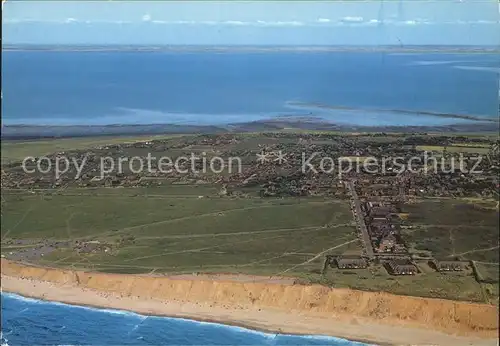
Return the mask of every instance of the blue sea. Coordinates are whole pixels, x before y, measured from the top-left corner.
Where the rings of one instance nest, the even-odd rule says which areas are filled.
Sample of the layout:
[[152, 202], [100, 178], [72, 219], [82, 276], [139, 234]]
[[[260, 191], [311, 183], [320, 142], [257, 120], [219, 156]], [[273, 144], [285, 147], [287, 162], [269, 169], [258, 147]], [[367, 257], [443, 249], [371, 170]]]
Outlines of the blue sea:
[[[474, 54], [358, 52], [278, 51], [265, 52], [165, 51], [147, 52], [127, 51], [87, 52], [77, 51], [4, 51], [2, 62], [2, 118], [3, 124], [59, 125], [154, 124], [160, 123], [179, 124], [217, 125], [266, 119], [278, 116], [316, 116], [336, 124], [375, 125], [442, 125], [467, 122], [471, 120], [438, 117], [411, 112], [425, 111], [471, 115], [483, 117], [498, 117], [499, 93], [500, 56], [492, 54]], [[409, 110], [408, 114], [385, 112], [364, 112], [365, 109], [390, 109]], [[327, 108], [340, 106], [356, 108], [352, 111]]]
[[148, 316], [123, 311], [88, 308], [32, 299], [9, 293], [1, 293], [2, 315], [2, 331], [1, 346], [30, 345], [328, 345], [361, 346], [365, 344], [332, 337], [320, 336], [304, 336], [266, 333], [243, 328], [212, 323], [175, 318]]

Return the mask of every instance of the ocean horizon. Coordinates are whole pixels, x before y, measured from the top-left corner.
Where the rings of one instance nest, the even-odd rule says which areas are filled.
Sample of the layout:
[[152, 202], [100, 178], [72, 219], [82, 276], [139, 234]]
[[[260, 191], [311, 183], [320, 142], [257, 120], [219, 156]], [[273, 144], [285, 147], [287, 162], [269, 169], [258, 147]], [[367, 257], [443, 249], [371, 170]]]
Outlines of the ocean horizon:
[[41, 125], [54, 126], [123, 124], [128, 125], [161, 124], [188, 125], [223, 125], [264, 120], [279, 117], [314, 117], [333, 124], [367, 126], [441, 126], [477, 123], [477, 120], [426, 114], [430, 112], [490, 119], [498, 119], [498, 109], [500, 61], [498, 54], [456, 53], [420, 53], [288, 51], [253, 52], [162, 51], [158, 52], [124, 51], [87, 52], [83, 51], [4, 51], [2, 83], [3, 84], [2, 125]]
[[[156, 345], [160, 344], [177, 345], [298, 345], [364, 346], [369, 344], [329, 336], [313, 335], [297, 335], [265, 332], [238, 326], [180, 318], [143, 315], [127, 311], [98, 308], [47, 301], [24, 297], [13, 293], [1, 292], [2, 312], [2, 327], [1, 346], [45, 344], [70, 345], [94, 345], [98, 344], [121, 345]], [[43, 324], [35, 323], [44, 320]]]

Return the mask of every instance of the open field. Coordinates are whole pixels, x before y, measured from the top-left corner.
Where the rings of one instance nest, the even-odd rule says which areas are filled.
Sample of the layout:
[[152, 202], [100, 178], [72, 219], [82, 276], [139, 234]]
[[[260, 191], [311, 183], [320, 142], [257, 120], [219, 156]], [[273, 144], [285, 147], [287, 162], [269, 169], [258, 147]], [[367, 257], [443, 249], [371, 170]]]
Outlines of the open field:
[[408, 215], [405, 222], [411, 225], [411, 228], [405, 230], [404, 234], [408, 242], [416, 253], [423, 252], [431, 252], [439, 259], [450, 259], [456, 257], [463, 257], [464, 259], [499, 263], [499, 229], [498, 212], [494, 209], [495, 203], [491, 201], [472, 202], [454, 199], [433, 199], [431, 200], [424, 200], [414, 204], [405, 205], [404, 210]]
[[498, 262], [484, 262], [476, 261], [475, 265], [478, 271], [478, 274], [482, 288], [483, 295], [489, 303], [494, 304], [498, 306], [499, 302], [499, 274], [500, 268]]
[[[75, 240], [98, 241], [109, 246], [110, 251], [88, 254], [80, 254], [67, 247], [60, 247], [38, 259], [39, 264], [86, 267], [118, 272], [182, 272], [205, 271], [275, 273], [299, 265], [320, 253], [341, 253], [357, 242], [349, 208], [346, 202], [319, 198], [290, 199], [220, 198], [213, 194], [203, 198], [195, 196], [211, 193], [210, 187], [182, 186], [172, 186], [173, 197], [166, 188], [160, 189], [152, 199], [149, 191], [126, 189], [94, 192], [85, 196], [77, 195], [72, 191], [50, 196], [35, 194], [3, 192], [2, 239], [29, 239], [33, 242], [24, 247], [4, 246], [3, 251], [9, 252], [38, 246], [48, 239], [63, 241]], [[137, 197], [129, 197], [132, 191]]]
[[464, 147], [481, 148], [488, 148], [491, 146], [487, 143], [476, 143], [460, 142], [456, 142], [452, 144], [452, 146], [459, 147]]
[[427, 145], [417, 146], [416, 149], [422, 151], [437, 152], [441, 152], [446, 151], [450, 153], [469, 153], [484, 154], [488, 154], [490, 150], [489, 147], [483, 144], [469, 144], [465, 145], [461, 144], [454, 145], [448, 146], [437, 146]]
[[[215, 196], [217, 189], [212, 186], [172, 186], [158, 188], [124, 189], [71, 189], [52, 195], [35, 194], [23, 192], [4, 191], [2, 213], [2, 254], [21, 253], [29, 254], [48, 240], [92, 242], [96, 240], [110, 249], [88, 253], [78, 252], [73, 246], [59, 246], [31, 261], [45, 265], [123, 273], [235, 273], [291, 276], [307, 282], [316, 282], [335, 287], [345, 287], [431, 297], [482, 301], [481, 288], [472, 275], [456, 274], [442, 274], [431, 271], [412, 277], [392, 277], [380, 265], [364, 270], [344, 270], [329, 268], [321, 275], [325, 254], [359, 254], [361, 250], [348, 205], [345, 201], [326, 199], [320, 197], [267, 199], [255, 198], [223, 198]], [[453, 248], [450, 244], [450, 229], [454, 237], [455, 254], [470, 259], [498, 262], [497, 252], [471, 246], [471, 239], [482, 239], [469, 231], [474, 225], [459, 227], [464, 222], [453, 212], [457, 204], [452, 201], [439, 201], [431, 200], [409, 206], [409, 219], [414, 221], [416, 229], [408, 230], [408, 241], [415, 242], [417, 251], [431, 249], [437, 256], [446, 257], [453, 254]], [[489, 220], [482, 215], [477, 222], [478, 229], [484, 232], [485, 246], [498, 236], [493, 217]], [[16, 239], [22, 244], [7, 244], [8, 240]], [[490, 289], [493, 300], [496, 293], [494, 283]], [[478, 211], [471, 209], [472, 216]]]
[[[1, 223], [2, 257], [48, 266], [120, 273], [167, 274], [220, 273], [289, 277], [304, 282], [402, 294], [493, 303], [498, 300], [498, 277], [494, 271], [498, 266], [499, 233], [498, 208], [495, 199], [494, 167], [485, 166], [489, 173], [486, 179], [467, 177], [418, 176], [412, 183], [411, 190], [425, 192], [404, 203], [395, 195], [402, 228], [401, 235], [408, 249], [407, 255], [416, 257], [419, 274], [407, 276], [391, 276], [378, 260], [372, 261], [366, 269], [339, 269], [325, 264], [326, 255], [347, 255], [360, 258], [366, 254], [350, 205], [348, 189], [336, 175], [303, 173], [299, 171], [302, 153], [318, 151], [322, 156], [352, 158], [361, 161], [370, 156], [400, 155], [405, 149], [415, 155], [415, 143], [423, 143], [423, 147], [445, 147], [437, 144], [450, 140], [431, 136], [418, 137], [406, 134], [375, 135], [366, 133], [298, 132], [282, 131], [278, 133], [249, 133], [228, 135], [172, 136], [68, 139], [2, 143], [3, 165]], [[59, 181], [51, 176], [24, 174], [16, 164], [4, 165], [27, 156], [35, 156], [70, 150], [75, 158], [90, 154], [97, 158], [103, 155], [144, 157], [148, 154], [175, 158], [184, 155], [206, 153], [206, 158], [240, 156], [243, 170], [239, 173], [137, 174], [127, 169], [108, 184], [100, 180], [94, 181], [91, 174], [84, 179], [76, 180], [70, 176]], [[365, 175], [366, 187], [361, 187], [359, 194], [365, 200], [387, 193], [389, 187], [396, 187], [396, 194], [403, 189], [397, 177]], [[426, 264], [430, 257], [441, 260], [475, 261], [482, 278], [478, 279], [469, 271], [446, 273], [437, 272]], [[285, 151], [288, 161], [282, 165], [256, 162], [256, 154], [264, 151]], [[460, 149], [489, 150], [486, 145], [460, 140]]]
[[52, 139], [36, 140], [18, 140], [2, 141], [1, 146], [2, 155], [1, 160], [2, 165], [16, 161], [20, 161], [29, 156], [35, 157], [68, 150], [86, 149], [95, 147], [120, 143], [132, 143], [136, 142], [175, 137], [176, 135], [141, 135], [136, 136], [122, 136], [120, 137], [112, 136], [90, 137], [76, 138]]

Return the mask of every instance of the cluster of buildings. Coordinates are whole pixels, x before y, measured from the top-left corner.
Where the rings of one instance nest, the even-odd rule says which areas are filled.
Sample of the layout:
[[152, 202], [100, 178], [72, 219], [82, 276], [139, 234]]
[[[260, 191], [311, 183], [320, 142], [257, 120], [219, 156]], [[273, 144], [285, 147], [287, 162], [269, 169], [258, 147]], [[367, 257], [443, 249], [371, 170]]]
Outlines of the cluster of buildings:
[[327, 256], [327, 261], [332, 267], [336, 267], [340, 269], [364, 269], [368, 267], [368, 262], [365, 258], [361, 257], [351, 256], [332, 256]]
[[[418, 267], [412, 260], [400, 232], [398, 209], [396, 205], [387, 201], [370, 199], [361, 201], [354, 183], [353, 181], [346, 183], [352, 192], [353, 213], [358, 223], [358, 228], [362, 242], [364, 247], [363, 252], [366, 258], [347, 258], [339, 257], [334, 262], [339, 269], [362, 269], [367, 267], [370, 262], [379, 261], [390, 275], [414, 275], [419, 273]], [[364, 191], [359, 191], [362, 195]]]
[[407, 259], [393, 259], [384, 262], [383, 264], [386, 269], [390, 274], [395, 275], [414, 275], [420, 272], [417, 267], [411, 260]]
[[[443, 172], [426, 172], [423, 147], [442, 147], [457, 143], [470, 142], [473, 146], [476, 139], [462, 137], [388, 134], [362, 135], [340, 135], [324, 133], [300, 133], [280, 132], [255, 135], [221, 134], [192, 136], [103, 146], [91, 149], [52, 154], [48, 156], [51, 165], [55, 165], [58, 157], [63, 155], [71, 158], [80, 165], [85, 159], [85, 166], [77, 180], [74, 164], [66, 174], [57, 178], [52, 174], [29, 174], [22, 170], [22, 161], [2, 165], [1, 187], [15, 189], [57, 189], [67, 187], [125, 187], [148, 186], [174, 183], [215, 184], [222, 186], [225, 193], [237, 191], [248, 191], [250, 187], [257, 187], [262, 197], [303, 196], [319, 195], [346, 198], [349, 194], [353, 200], [353, 208], [364, 249], [362, 256], [329, 256], [326, 263], [340, 269], [365, 269], [375, 262], [381, 263], [390, 275], [414, 275], [420, 272], [409, 252], [401, 233], [399, 213], [400, 205], [417, 196], [491, 196], [498, 192], [498, 175], [500, 168], [498, 152], [485, 155], [476, 168], [484, 174], [464, 174], [459, 170], [450, 170]], [[103, 157], [158, 156], [183, 156], [202, 151], [223, 157], [241, 157], [243, 164], [242, 171], [229, 174], [205, 174], [172, 172], [168, 174], [130, 171], [114, 172], [101, 179], [99, 165]], [[341, 178], [335, 173], [315, 173], [311, 170], [303, 172], [304, 156], [316, 155], [311, 165], [320, 167], [322, 158], [331, 158], [334, 162], [341, 157], [352, 157], [361, 162], [364, 157], [378, 158], [401, 157], [405, 163], [414, 158], [412, 171], [398, 172], [390, 159], [384, 171], [376, 174], [362, 170], [347, 173]], [[431, 260], [429, 266], [439, 272], [456, 272], [466, 270], [470, 264], [462, 261], [441, 261]], [[265, 164], [256, 164], [256, 153], [279, 151], [286, 153], [286, 161], [278, 165], [271, 161]], [[80, 253], [107, 252], [112, 251], [108, 245], [91, 242], [75, 243], [75, 250]], [[475, 155], [464, 155], [465, 166], [470, 167], [477, 162]], [[33, 256], [49, 252], [60, 244], [48, 244]], [[442, 155], [449, 159], [460, 154], [449, 152]], [[477, 139], [477, 145], [484, 144], [485, 139]], [[347, 182], [352, 183], [352, 188], [347, 188]]]
[[437, 271], [440, 272], [460, 272], [468, 269], [470, 265], [470, 263], [466, 261], [443, 261], [431, 260], [428, 264]]
[[370, 238], [371, 244], [375, 253], [380, 254], [407, 254], [407, 250], [400, 233], [400, 229], [398, 224], [392, 220], [397, 219], [397, 209], [392, 205], [381, 202], [367, 201], [360, 206], [365, 215], [364, 219]]
[[[317, 174], [312, 171], [303, 172], [303, 157], [315, 156], [311, 162], [316, 168], [320, 166], [322, 158], [328, 158], [335, 162], [341, 157], [359, 158], [368, 157], [380, 160], [389, 157], [400, 157], [405, 163], [414, 158], [412, 170], [425, 170], [423, 147], [442, 146], [469, 139], [459, 137], [431, 136], [403, 136], [396, 134], [352, 135], [340, 136], [335, 134], [307, 133], [264, 133], [257, 136], [228, 133], [159, 139], [135, 143], [114, 144], [86, 150], [76, 150], [48, 155], [53, 168], [59, 155], [66, 156], [80, 165], [85, 159], [85, 168], [78, 176], [73, 163], [68, 172], [55, 178], [53, 170], [47, 174], [37, 172], [33, 174], [23, 171], [21, 161], [2, 165], [2, 188], [43, 189], [57, 189], [63, 187], [127, 187], [160, 185], [165, 182], [195, 183], [200, 180], [206, 183], [225, 183], [231, 188], [247, 187], [248, 183], [261, 186], [263, 196], [340, 195], [343, 189], [336, 189], [335, 184], [340, 179], [336, 171], [330, 174]], [[498, 192], [498, 177], [499, 169], [498, 155], [486, 155], [476, 168], [483, 170], [484, 174], [464, 174], [459, 171], [425, 174], [414, 173], [398, 174], [392, 160], [385, 163], [385, 171], [376, 174], [365, 172], [362, 166], [359, 172], [347, 172], [341, 179], [356, 178], [363, 196], [383, 200], [384, 196], [397, 196], [407, 198], [414, 196], [491, 196]], [[186, 174], [174, 171], [169, 173], [155, 172], [136, 173], [126, 168], [121, 172], [114, 171], [102, 178], [100, 170], [100, 162], [102, 157], [141, 157], [145, 159], [148, 154], [157, 157], [165, 155], [172, 157], [189, 155], [194, 152], [202, 152], [223, 157], [241, 157], [243, 164], [242, 171], [222, 176], [195, 173], [190, 171]], [[279, 151], [286, 153], [286, 162], [277, 166], [272, 160], [266, 164], [256, 164], [256, 153]], [[474, 155], [465, 155], [465, 165], [470, 167], [476, 163]], [[459, 155], [451, 152], [447, 156]], [[34, 168], [34, 163], [30, 163], [30, 169]]]
[[[415, 275], [421, 273], [417, 262], [423, 260], [412, 256], [401, 233], [401, 219], [400, 215], [401, 207], [409, 198], [407, 185], [408, 179], [403, 175], [396, 177], [392, 176], [355, 178], [345, 181], [345, 185], [351, 196], [352, 210], [358, 226], [359, 237], [363, 247], [362, 256], [355, 257], [351, 256], [332, 256], [326, 259], [330, 266], [340, 269], [364, 269], [375, 263], [381, 264], [390, 275]], [[439, 261], [431, 258], [426, 264], [437, 272], [461, 272], [472, 268], [468, 261], [454, 260]]]
[[[331, 267], [335, 267], [342, 270], [355, 269], [364, 269], [368, 268], [370, 264], [368, 260], [364, 257], [348, 256], [327, 256], [327, 262]], [[401, 258], [399, 259], [386, 260], [381, 263], [390, 275], [414, 275], [419, 273], [418, 268], [412, 260], [405, 258]]]

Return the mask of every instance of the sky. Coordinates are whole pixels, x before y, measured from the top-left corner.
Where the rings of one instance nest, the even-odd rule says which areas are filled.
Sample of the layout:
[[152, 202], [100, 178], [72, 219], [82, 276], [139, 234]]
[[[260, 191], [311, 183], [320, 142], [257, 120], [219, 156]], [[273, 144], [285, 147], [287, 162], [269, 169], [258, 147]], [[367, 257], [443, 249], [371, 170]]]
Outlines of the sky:
[[409, 0], [327, 1], [245, 1], [118, 1], [23, 1], [9, 0], [3, 4], [2, 39], [4, 44], [89, 44], [102, 45], [113, 44], [176, 45], [386, 45], [422, 45], [426, 44], [453, 45], [500, 45], [500, 6], [497, 0]]

